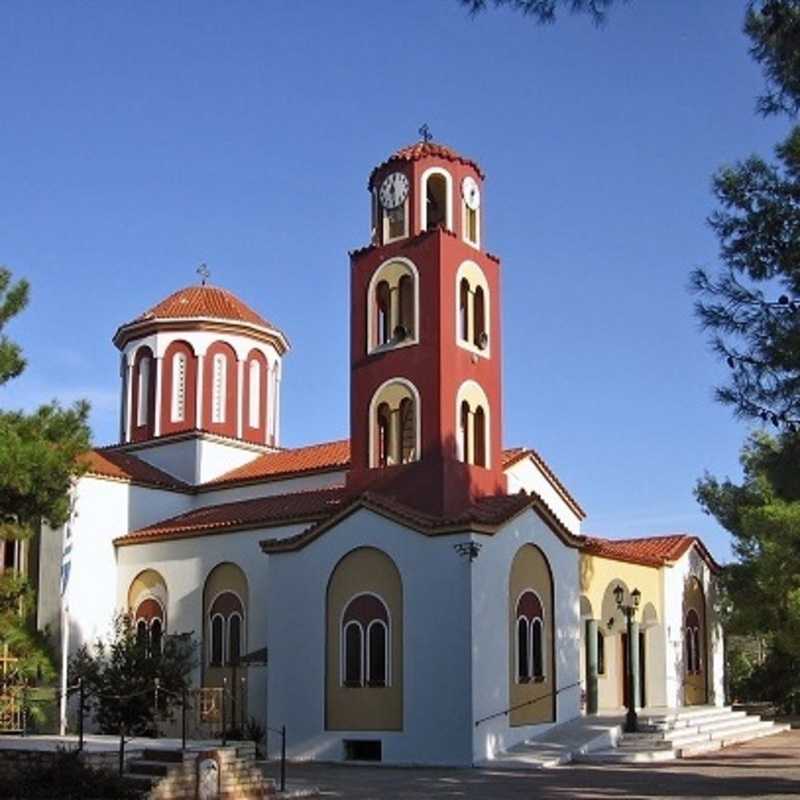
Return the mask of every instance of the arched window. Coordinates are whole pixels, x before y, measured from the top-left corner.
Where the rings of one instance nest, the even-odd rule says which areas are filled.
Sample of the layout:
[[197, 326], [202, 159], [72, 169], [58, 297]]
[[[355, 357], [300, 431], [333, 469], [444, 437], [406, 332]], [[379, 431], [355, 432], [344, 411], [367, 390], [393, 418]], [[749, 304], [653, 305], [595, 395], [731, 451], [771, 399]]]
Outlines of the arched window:
[[418, 280], [416, 267], [408, 260], [403, 258], [396, 258], [388, 261], [379, 266], [371, 278], [368, 289], [367, 340], [367, 353], [372, 352], [377, 349], [416, 343], [418, 324]]
[[186, 391], [187, 369], [187, 358], [185, 354], [181, 352], [176, 352], [172, 358], [172, 385], [171, 408], [170, 418], [172, 422], [184, 422], [186, 414]]
[[517, 681], [523, 683], [532, 680], [538, 680], [543, 678], [545, 673], [544, 654], [544, 635], [543, 610], [541, 602], [537, 594], [532, 590], [527, 590], [522, 593], [517, 603]]
[[241, 600], [233, 591], [224, 591], [214, 599], [209, 610], [210, 631], [209, 657], [211, 666], [236, 665], [241, 657], [244, 638], [244, 611]]
[[701, 647], [700, 624], [699, 617], [695, 609], [690, 609], [687, 614], [685, 625], [686, 667], [687, 674], [695, 674], [701, 672]]
[[399, 315], [398, 324], [393, 332], [393, 336], [398, 340], [404, 340], [409, 337], [413, 337], [415, 333], [414, 292], [414, 280], [410, 274], [406, 274], [400, 277], [398, 284], [399, 302]]
[[398, 379], [387, 382], [377, 390], [370, 405], [371, 422], [370, 429], [370, 455], [369, 459], [371, 467], [383, 467], [407, 463], [418, 460], [420, 456], [419, 444], [420, 432], [418, 396], [414, 387], [406, 381]]
[[228, 664], [237, 665], [241, 657], [241, 646], [242, 618], [238, 613], [234, 612], [228, 619]]
[[152, 359], [149, 353], [144, 355], [139, 359], [138, 366], [137, 407], [137, 425], [142, 426], [148, 424], [149, 418], [151, 367]]
[[469, 282], [466, 278], [462, 278], [459, 284], [459, 336], [464, 341], [469, 341], [469, 317], [470, 295], [470, 287]]
[[257, 359], [253, 358], [250, 362], [249, 371], [249, 389], [248, 420], [250, 428], [259, 428], [261, 420], [262, 372], [261, 365]]
[[344, 686], [359, 687], [363, 686], [362, 667], [363, 639], [363, 631], [359, 622], [351, 621], [344, 627], [344, 646], [345, 650], [344, 661]]
[[216, 353], [213, 357], [212, 386], [212, 422], [217, 423], [224, 423], [226, 419], [227, 377], [227, 357], [222, 353]]
[[456, 338], [458, 345], [484, 357], [490, 357], [490, 299], [489, 284], [483, 271], [474, 261], [464, 261], [456, 272]]
[[137, 643], [144, 648], [148, 657], [160, 655], [163, 635], [164, 619], [164, 611], [159, 601], [153, 597], [147, 597], [138, 603], [134, 614]]
[[427, 177], [425, 194], [426, 210], [426, 230], [432, 230], [440, 226], [450, 227], [449, 220], [449, 189], [446, 175], [439, 173], [432, 173]]
[[380, 281], [376, 287], [375, 293], [376, 311], [376, 328], [377, 336], [376, 345], [381, 346], [389, 342], [391, 338], [390, 291], [388, 281]]
[[478, 406], [475, 411], [473, 420], [474, 422], [474, 454], [473, 463], [477, 466], [486, 467], [486, 424], [485, 413], [482, 407]]
[[477, 247], [479, 244], [479, 232], [478, 209], [471, 208], [465, 204], [463, 205], [464, 215], [464, 235], [467, 242]]
[[400, 462], [404, 464], [416, 460], [416, 423], [414, 411], [414, 402], [410, 397], [405, 397], [400, 401], [399, 410], [400, 454]]
[[220, 666], [224, 664], [224, 617], [220, 614], [214, 614], [211, 619], [210, 656], [210, 665], [215, 666]]
[[456, 410], [457, 451], [458, 459], [465, 463], [486, 468], [490, 466], [491, 455], [490, 442], [490, 419], [488, 399], [480, 384], [471, 379], [464, 382], [458, 389]]
[[150, 628], [150, 651], [152, 656], [160, 656], [162, 647], [162, 636], [163, 632], [161, 620], [156, 618], [151, 621]]
[[480, 286], [476, 286], [474, 293], [473, 301], [474, 321], [473, 342], [475, 346], [482, 350], [488, 342], [488, 336], [485, 326], [485, 296], [484, 289]]
[[342, 620], [342, 685], [352, 687], [384, 687], [389, 685], [390, 628], [388, 611], [382, 599], [372, 594], [362, 594], [353, 598], [346, 606]]
[[470, 455], [470, 407], [468, 402], [465, 400], [461, 402], [460, 408], [459, 425], [458, 429], [459, 433], [459, 457], [462, 462], [469, 463]]

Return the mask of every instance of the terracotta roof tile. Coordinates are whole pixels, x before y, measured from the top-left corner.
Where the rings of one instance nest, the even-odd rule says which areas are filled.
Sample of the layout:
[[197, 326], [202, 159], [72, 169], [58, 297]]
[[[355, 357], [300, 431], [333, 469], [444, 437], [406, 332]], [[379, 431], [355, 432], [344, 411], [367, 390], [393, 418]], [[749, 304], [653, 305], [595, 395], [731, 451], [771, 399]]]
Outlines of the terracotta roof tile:
[[220, 287], [204, 284], [188, 286], [177, 291], [131, 321], [121, 326], [120, 330], [134, 325], [138, 325], [155, 320], [180, 319], [202, 319], [207, 318], [244, 323], [272, 330], [278, 330], [274, 325], [229, 291]]
[[325, 489], [277, 495], [203, 507], [159, 522], [132, 532], [115, 540], [116, 545], [131, 545], [156, 540], [181, 538], [207, 534], [215, 534], [244, 529], [312, 521], [328, 516], [339, 508], [344, 501], [345, 491], [341, 488]]
[[218, 488], [224, 484], [274, 479], [308, 473], [331, 471], [348, 468], [350, 461], [350, 449], [349, 440], [345, 439], [267, 453], [242, 466], [228, 472], [202, 486], [210, 488]]
[[611, 559], [658, 567], [677, 560], [693, 545], [697, 545], [702, 555], [714, 570], [718, 570], [719, 566], [699, 538], [690, 534], [677, 533], [672, 534], [626, 539], [609, 539], [587, 536], [582, 549], [585, 553]]
[[155, 487], [179, 491], [190, 491], [189, 486], [173, 476], [153, 466], [133, 455], [117, 451], [100, 449], [89, 451], [78, 458], [86, 468], [88, 473], [92, 475], [133, 482]]
[[477, 162], [469, 158], [462, 156], [446, 145], [430, 141], [419, 141], [399, 149], [372, 171], [368, 182], [371, 184], [376, 173], [392, 162], [400, 161], [411, 162], [430, 157], [437, 158], [470, 166], [483, 178], [484, 174]]

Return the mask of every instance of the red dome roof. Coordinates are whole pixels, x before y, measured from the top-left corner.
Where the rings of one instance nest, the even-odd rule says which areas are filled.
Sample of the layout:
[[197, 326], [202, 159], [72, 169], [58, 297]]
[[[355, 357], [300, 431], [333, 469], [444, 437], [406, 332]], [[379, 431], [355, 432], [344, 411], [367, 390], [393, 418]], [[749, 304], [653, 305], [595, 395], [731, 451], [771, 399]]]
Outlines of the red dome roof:
[[238, 321], [274, 329], [272, 324], [230, 292], [219, 287], [204, 284], [185, 287], [177, 291], [135, 319], [134, 323], [157, 319], [180, 318], [211, 318]]
[[462, 156], [446, 145], [430, 141], [419, 141], [398, 150], [374, 169], [370, 175], [370, 185], [377, 172], [392, 162], [399, 161], [414, 162], [428, 157], [438, 158], [471, 166], [482, 179], [484, 174], [477, 162], [469, 158]]
[[159, 320], [219, 320], [234, 324], [241, 323], [251, 326], [256, 326], [278, 334], [279, 339], [285, 341], [285, 336], [279, 329], [230, 292], [220, 287], [204, 284], [185, 287], [175, 292], [133, 320], [120, 326], [113, 340], [118, 344], [129, 337], [122, 334]]

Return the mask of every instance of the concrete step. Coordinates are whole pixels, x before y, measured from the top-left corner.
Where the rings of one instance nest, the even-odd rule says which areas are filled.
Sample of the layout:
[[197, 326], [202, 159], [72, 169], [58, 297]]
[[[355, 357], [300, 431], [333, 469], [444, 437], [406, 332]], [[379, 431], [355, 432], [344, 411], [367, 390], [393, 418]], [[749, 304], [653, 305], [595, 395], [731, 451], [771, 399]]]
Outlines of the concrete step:
[[726, 719], [734, 715], [742, 716], [743, 712], [738, 711], [734, 712], [729, 706], [713, 709], [705, 707], [685, 712], [679, 712], [662, 716], [643, 717], [642, 721], [653, 725], [662, 730], [670, 730], [694, 726], [720, 719]]
[[761, 722], [762, 727], [736, 732], [732, 732], [723, 738], [712, 739], [704, 743], [694, 744], [680, 748], [681, 757], [688, 757], [714, 751], [729, 746], [781, 733], [791, 728], [787, 725], [779, 725]]
[[678, 752], [672, 748], [664, 749], [658, 749], [622, 750], [618, 748], [608, 748], [574, 756], [574, 762], [585, 763], [628, 763], [632, 764], [647, 763], [656, 763], [672, 761], [678, 758]]

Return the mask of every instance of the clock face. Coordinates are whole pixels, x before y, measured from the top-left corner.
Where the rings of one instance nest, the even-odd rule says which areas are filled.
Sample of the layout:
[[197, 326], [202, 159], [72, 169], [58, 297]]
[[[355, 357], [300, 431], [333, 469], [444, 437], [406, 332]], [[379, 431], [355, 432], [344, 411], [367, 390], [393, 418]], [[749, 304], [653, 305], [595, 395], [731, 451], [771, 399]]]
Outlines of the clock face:
[[477, 210], [480, 205], [480, 190], [476, 180], [470, 176], [466, 176], [462, 182], [462, 194], [467, 207], [472, 210]]
[[379, 192], [379, 197], [382, 207], [389, 210], [399, 207], [405, 200], [408, 194], [409, 188], [409, 182], [406, 176], [399, 172], [393, 172], [386, 177], [381, 184]]

